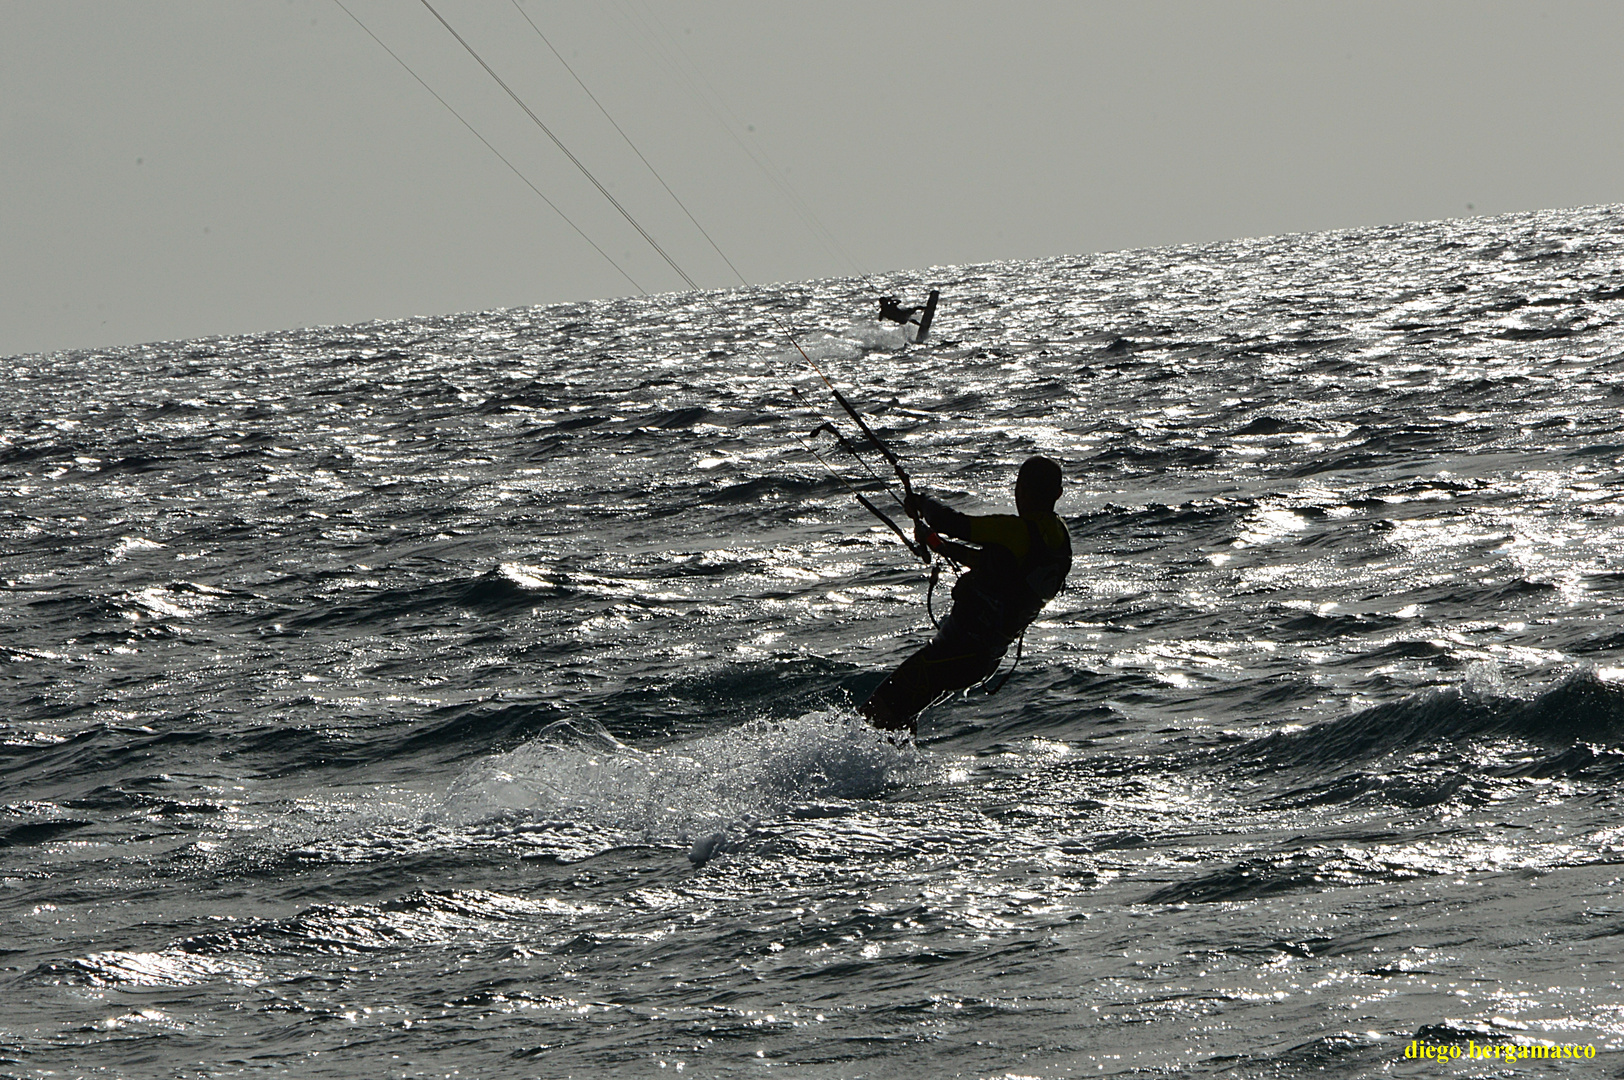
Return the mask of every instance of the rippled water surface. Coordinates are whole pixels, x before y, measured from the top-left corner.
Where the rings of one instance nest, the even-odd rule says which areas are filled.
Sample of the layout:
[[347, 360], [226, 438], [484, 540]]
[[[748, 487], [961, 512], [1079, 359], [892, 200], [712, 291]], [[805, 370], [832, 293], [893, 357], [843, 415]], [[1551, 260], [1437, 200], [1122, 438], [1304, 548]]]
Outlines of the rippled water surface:
[[[1604, 207], [814, 283], [16, 358], [0, 388], [0, 1076], [732, 1076], [1413, 1075], [1407, 1045], [1595, 1047], [1587, 1061], [1453, 1062], [1451, 1075], [1612, 1075], [1624, 1062], [1624, 811], [1624, 631], [1624, 207]], [[928, 634], [924, 573], [805, 449], [805, 434], [839, 412], [779, 326], [786, 325], [894, 444], [922, 487], [970, 511], [1006, 510], [1015, 465], [1036, 450], [1063, 461], [1076, 562], [1069, 588], [1035, 625], [1008, 686], [926, 713], [918, 746], [894, 746], [856, 722], [851, 706]], [[867, 320], [874, 296], [944, 293], [929, 345]], [[860, 465], [824, 440], [828, 462], [883, 499]]]

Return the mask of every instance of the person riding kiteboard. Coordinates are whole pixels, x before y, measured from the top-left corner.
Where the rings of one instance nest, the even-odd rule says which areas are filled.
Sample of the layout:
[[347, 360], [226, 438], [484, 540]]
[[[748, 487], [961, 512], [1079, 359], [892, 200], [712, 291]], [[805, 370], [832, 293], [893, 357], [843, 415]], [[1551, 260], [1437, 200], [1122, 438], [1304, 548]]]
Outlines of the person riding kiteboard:
[[[1023, 462], [1014, 489], [1017, 514], [967, 515], [910, 490], [904, 507], [914, 520], [917, 541], [970, 568], [953, 587], [953, 607], [939, 625], [937, 637], [904, 661], [858, 709], [879, 730], [916, 732], [918, 713], [952, 692], [986, 681], [1048, 600], [1059, 593], [1071, 566], [1070, 537], [1054, 508], [1062, 489], [1062, 471], [1054, 460], [1036, 454]], [[941, 539], [942, 535], [968, 541], [969, 545]]]
[[905, 324], [911, 320], [913, 316], [922, 310], [922, 306], [917, 306], [905, 308], [901, 307], [899, 299], [895, 297], [881, 297], [879, 301], [879, 319]]

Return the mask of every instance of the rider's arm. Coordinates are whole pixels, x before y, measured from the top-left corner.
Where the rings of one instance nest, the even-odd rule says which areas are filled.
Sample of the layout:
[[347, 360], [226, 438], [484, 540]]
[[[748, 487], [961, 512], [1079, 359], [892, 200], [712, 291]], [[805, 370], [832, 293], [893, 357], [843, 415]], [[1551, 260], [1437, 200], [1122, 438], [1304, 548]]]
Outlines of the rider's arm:
[[971, 535], [973, 518], [947, 506], [928, 496], [918, 495], [920, 510], [924, 519], [932, 529], [942, 534], [964, 540], [973, 540]]
[[997, 544], [1010, 550], [1019, 558], [1025, 556], [1029, 543], [1029, 535], [1024, 521], [1018, 515], [1002, 514], [971, 516], [953, 509], [928, 496], [919, 496], [920, 509], [926, 522], [939, 533], [978, 544]]

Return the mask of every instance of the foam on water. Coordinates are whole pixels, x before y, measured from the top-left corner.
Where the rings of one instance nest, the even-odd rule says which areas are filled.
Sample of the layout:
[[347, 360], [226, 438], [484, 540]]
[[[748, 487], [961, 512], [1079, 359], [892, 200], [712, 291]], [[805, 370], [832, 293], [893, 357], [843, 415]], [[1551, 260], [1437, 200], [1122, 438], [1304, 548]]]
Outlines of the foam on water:
[[751, 826], [798, 804], [817, 800], [870, 798], [928, 768], [912, 744], [896, 745], [848, 711], [819, 711], [784, 720], [757, 719], [730, 730], [652, 750], [639, 750], [618, 741], [594, 721], [559, 721], [527, 744], [469, 766], [452, 784], [444, 800], [444, 817], [463, 826], [498, 820], [526, 820], [588, 827], [623, 841], [654, 844], [699, 842]]
[[786, 369], [793, 370], [803, 363], [802, 354], [816, 362], [857, 360], [869, 352], [877, 350], [900, 351], [909, 344], [912, 328], [897, 324], [866, 321], [858, 321], [850, 324], [838, 334], [822, 331], [797, 336], [796, 347], [783, 352], [777, 358]]

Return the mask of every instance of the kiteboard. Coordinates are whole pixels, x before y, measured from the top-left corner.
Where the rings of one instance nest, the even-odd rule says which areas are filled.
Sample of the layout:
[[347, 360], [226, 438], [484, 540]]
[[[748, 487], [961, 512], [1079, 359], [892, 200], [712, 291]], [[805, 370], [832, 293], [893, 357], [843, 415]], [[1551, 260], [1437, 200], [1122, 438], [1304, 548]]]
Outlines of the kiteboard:
[[917, 326], [917, 331], [912, 339], [912, 343], [921, 343], [925, 341], [934, 317], [939, 297], [939, 290], [931, 289]]

